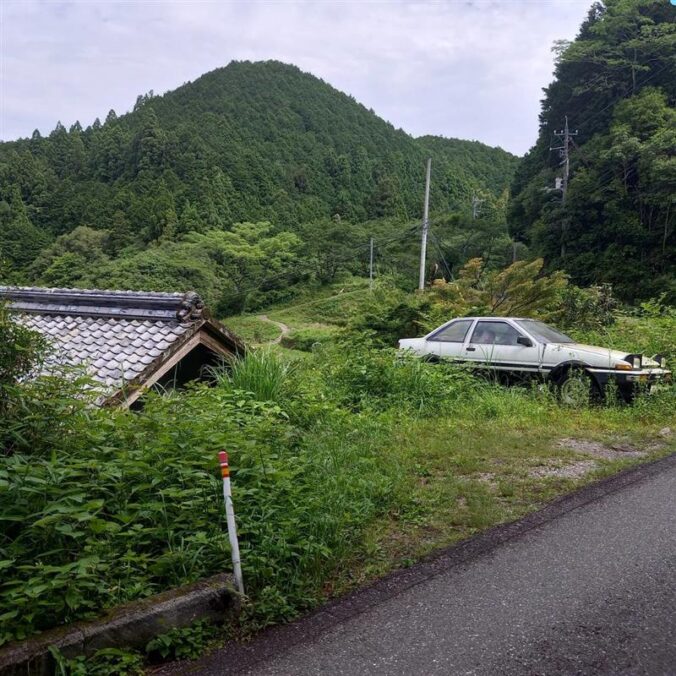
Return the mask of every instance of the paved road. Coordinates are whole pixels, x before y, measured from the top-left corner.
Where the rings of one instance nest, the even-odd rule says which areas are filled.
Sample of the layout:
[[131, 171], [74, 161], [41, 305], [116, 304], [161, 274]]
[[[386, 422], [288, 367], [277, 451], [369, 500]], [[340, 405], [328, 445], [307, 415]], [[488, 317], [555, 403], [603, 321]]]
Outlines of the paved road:
[[227, 647], [197, 663], [178, 667], [173, 673], [276, 675], [343, 674], [347, 675], [518, 674], [676, 674], [676, 455], [613, 484], [559, 505], [511, 530], [499, 531], [494, 543], [486, 542], [428, 564], [423, 575], [412, 569], [410, 574], [380, 586], [338, 603], [302, 622], [269, 633], [246, 647]]

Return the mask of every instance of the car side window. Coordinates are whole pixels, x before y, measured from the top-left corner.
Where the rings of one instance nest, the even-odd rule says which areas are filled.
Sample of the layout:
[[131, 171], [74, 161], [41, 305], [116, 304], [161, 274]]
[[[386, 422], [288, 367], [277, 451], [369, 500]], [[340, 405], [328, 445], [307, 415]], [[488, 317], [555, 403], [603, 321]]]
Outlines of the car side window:
[[473, 320], [459, 320], [452, 323], [437, 332], [430, 337], [430, 340], [445, 342], [453, 342], [462, 343]]
[[517, 339], [521, 334], [514, 328], [505, 322], [497, 321], [478, 321], [472, 336], [471, 342], [477, 344], [502, 345], [517, 345]]

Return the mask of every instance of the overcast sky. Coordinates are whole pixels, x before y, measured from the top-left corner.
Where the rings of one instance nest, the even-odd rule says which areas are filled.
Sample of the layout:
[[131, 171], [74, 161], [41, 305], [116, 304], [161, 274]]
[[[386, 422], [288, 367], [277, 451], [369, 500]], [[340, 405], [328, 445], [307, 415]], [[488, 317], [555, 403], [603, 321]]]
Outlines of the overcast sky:
[[415, 136], [433, 134], [478, 140], [522, 155], [535, 141], [541, 91], [551, 80], [553, 65], [551, 46], [554, 40], [574, 38], [592, 0], [451, 0], [435, 2], [342, 2], [327, 0], [312, 2], [121, 1], [33, 2], [26, 0], [0, 0], [0, 138], [7, 140], [30, 135], [36, 127], [44, 134], [52, 130], [58, 120], [68, 126], [78, 119], [84, 127], [113, 108], [120, 114], [132, 108], [137, 95], [153, 89], [157, 95], [231, 61], [276, 59], [295, 64], [348, 93], [382, 117]]

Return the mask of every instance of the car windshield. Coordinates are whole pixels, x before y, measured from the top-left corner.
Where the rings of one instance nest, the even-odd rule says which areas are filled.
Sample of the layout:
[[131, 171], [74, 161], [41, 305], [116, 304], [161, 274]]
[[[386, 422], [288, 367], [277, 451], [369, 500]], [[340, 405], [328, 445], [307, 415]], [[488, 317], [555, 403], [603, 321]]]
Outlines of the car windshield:
[[575, 341], [565, 334], [539, 321], [533, 320], [517, 320], [517, 323], [539, 340], [548, 343], [574, 343]]

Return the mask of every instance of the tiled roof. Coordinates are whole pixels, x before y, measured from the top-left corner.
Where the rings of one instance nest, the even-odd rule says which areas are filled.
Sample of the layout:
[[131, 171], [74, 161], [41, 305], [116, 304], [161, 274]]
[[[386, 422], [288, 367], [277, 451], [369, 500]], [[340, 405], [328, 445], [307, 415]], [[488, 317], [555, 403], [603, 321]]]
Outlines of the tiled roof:
[[18, 315], [22, 324], [43, 334], [55, 348], [47, 360], [47, 366], [64, 365], [74, 366], [85, 365], [90, 375], [109, 389], [119, 390], [125, 383], [133, 380], [144, 371], [174, 343], [187, 332], [193, 333], [193, 327], [175, 322], [145, 320], [111, 319], [65, 315], [32, 314]]
[[197, 294], [156, 293], [63, 289], [45, 289], [30, 287], [0, 287], [0, 300], [7, 300], [10, 308], [21, 323], [43, 334], [53, 346], [45, 365], [48, 370], [58, 365], [84, 365], [91, 376], [103, 385], [110, 394], [120, 390], [127, 382], [144, 380], [153, 370], [153, 363], [161, 363], [168, 353], [173, 353], [208, 322], [224, 345], [230, 340], [237, 349], [239, 341], [222, 327], [218, 327], [204, 316], [204, 305]]

